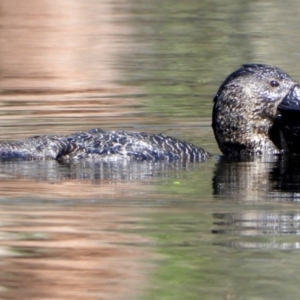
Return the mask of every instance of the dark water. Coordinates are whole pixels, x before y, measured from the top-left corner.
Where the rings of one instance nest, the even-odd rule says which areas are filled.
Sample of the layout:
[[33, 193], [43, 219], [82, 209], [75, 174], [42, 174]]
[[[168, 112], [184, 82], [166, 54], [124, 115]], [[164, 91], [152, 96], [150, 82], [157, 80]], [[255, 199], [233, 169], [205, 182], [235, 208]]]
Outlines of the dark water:
[[135, 130], [166, 134], [198, 144], [217, 155], [206, 163], [188, 164], [84, 163], [70, 165], [53, 162], [20, 162], [4, 161], [0, 163], [0, 299], [7, 299], [295, 299], [299, 299], [298, 278], [300, 252], [300, 186], [300, 161], [298, 157], [276, 159], [271, 161], [229, 162], [221, 158], [210, 126], [213, 95], [224, 78], [243, 63], [255, 62], [276, 65], [299, 80], [299, 22], [300, 4], [293, 1], [149, 1], [53, 1], [0, 1], [0, 139], [16, 139], [40, 134], [67, 133], [94, 128]]

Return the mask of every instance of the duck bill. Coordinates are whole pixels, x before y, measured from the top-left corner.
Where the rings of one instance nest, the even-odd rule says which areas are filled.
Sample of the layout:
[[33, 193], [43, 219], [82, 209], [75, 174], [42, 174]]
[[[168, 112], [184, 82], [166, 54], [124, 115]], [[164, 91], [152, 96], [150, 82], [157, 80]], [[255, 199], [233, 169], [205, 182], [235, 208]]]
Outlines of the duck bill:
[[283, 114], [298, 113], [299, 115], [300, 111], [300, 87], [299, 85], [295, 85], [295, 86], [291, 88], [289, 92], [284, 98], [281, 102], [278, 107], [278, 111], [282, 113]]
[[272, 127], [270, 131], [270, 137], [274, 144], [282, 151], [296, 154], [300, 154], [300, 85], [295, 85], [284, 98], [278, 106], [277, 116]]

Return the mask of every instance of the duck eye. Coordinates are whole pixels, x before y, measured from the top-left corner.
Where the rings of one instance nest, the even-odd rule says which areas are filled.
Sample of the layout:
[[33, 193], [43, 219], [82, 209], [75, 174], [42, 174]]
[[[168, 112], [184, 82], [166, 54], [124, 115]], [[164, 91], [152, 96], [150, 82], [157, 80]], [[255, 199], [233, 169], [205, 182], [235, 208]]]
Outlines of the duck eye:
[[278, 81], [273, 80], [271, 81], [270, 82], [271, 87], [278, 87], [280, 85]]

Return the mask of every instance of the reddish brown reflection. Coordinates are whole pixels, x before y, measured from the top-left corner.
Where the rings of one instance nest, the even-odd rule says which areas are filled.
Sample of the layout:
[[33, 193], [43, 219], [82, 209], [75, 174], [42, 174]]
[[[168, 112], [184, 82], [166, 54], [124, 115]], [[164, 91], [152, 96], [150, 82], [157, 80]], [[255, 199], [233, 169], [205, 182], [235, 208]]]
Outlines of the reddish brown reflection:
[[129, 32], [129, 27], [122, 24], [118, 25], [119, 16], [113, 11], [117, 8], [114, 4], [104, 1], [94, 1], [89, 5], [84, 1], [80, 0], [59, 2], [47, 0], [41, 1], [34, 0], [24, 1], [18, 0], [14, 1], [0, 1], [1, 17], [0, 21], [1, 29], [0, 34], [1, 38], [0, 49], [1, 53], [0, 60], [1, 80], [0, 89], [15, 91], [19, 90], [43, 92], [73, 91], [82, 91], [91, 90], [108, 91], [115, 90], [118, 86], [114, 84], [115, 80], [120, 79], [120, 75], [115, 67], [120, 51], [124, 51], [118, 44], [122, 41], [118, 37], [125, 35]]
[[17, 0], [13, 1], [0, 1], [0, 102], [1, 106], [0, 139], [20, 138], [37, 134], [64, 133], [102, 125], [108, 121], [108, 117], [115, 117], [115, 123], [122, 123], [124, 115], [135, 113], [135, 109], [131, 108], [132, 104], [136, 104], [135, 100], [128, 96], [125, 101], [119, 96], [137, 92], [131, 87], [126, 87], [118, 84], [125, 74], [121, 74], [119, 66], [120, 57], [134, 45], [129, 38], [132, 28], [125, 22], [126, 18], [122, 12], [122, 7], [127, 5], [121, 1], [117, 3], [104, 1], [93, 1], [88, 3], [82, 0], [69, 1], [31, 0], [25, 1]]
[[[123, 19], [122, 7], [127, 2], [91, 1], [78, 0], [54, 1], [47, 0], [9, 1], [0, 0], [0, 139], [17, 139], [40, 134], [67, 133], [102, 126], [114, 118], [114, 129], [128, 121], [128, 115], [135, 119], [136, 108], [131, 106], [137, 102], [130, 95], [137, 93], [136, 89], [118, 84], [124, 75], [120, 73], [119, 59], [133, 45], [129, 38], [132, 28]], [[39, 200], [27, 206], [13, 205], [0, 206], [0, 298], [13, 299], [131, 299], [139, 293], [151, 268], [143, 262], [151, 257], [144, 246], [149, 241], [133, 234], [121, 233], [121, 229], [135, 230], [136, 209], [98, 206], [90, 207], [87, 203], [90, 199], [119, 198], [130, 195], [139, 189], [138, 185], [102, 180], [101, 185], [93, 184], [88, 180], [55, 179], [44, 181], [37, 176], [29, 177], [25, 166], [17, 170], [1, 171], [0, 190], [0, 200], [17, 199], [21, 202], [26, 199], [41, 199], [44, 203], [51, 198], [52, 202], [41, 206]], [[75, 204], [63, 206], [59, 200], [53, 205], [55, 199], [73, 199]]]
[[37, 199], [36, 198], [41, 198], [50, 200], [59, 199], [74, 199], [78, 200], [87, 199], [127, 199], [133, 196], [138, 196], [140, 193], [146, 197], [149, 197], [149, 194], [155, 190], [153, 185], [150, 185], [145, 188], [146, 181], [139, 182], [121, 181], [101, 181], [101, 184], [97, 184], [93, 183], [88, 180], [66, 180], [56, 183], [44, 181], [39, 182], [25, 178], [25, 179], [11, 179], [0, 180], [0, 197], [16, 198], [16, 197]]
[[124, 234], [117, 231], [122, 230], [134, 230], [137, 226], [138, 218], [132, 217], [129, 209], [121, 209], [102, 207], [66, 207], [64, 211], [50, 207], [35, 207], [31, 210], [27, 207], [7, 207], [1, 207], [0, 218], [1, 218], [0, 237], [1, 268], [0, 273], [1, 298], [12, 299], [131, 299], [138, 295], [145, 285], [145, 281], [150, 271], [150, 266], [141, 261], [150, 256], [143, 246], [149, 242], [144, 238], [130, 234]]

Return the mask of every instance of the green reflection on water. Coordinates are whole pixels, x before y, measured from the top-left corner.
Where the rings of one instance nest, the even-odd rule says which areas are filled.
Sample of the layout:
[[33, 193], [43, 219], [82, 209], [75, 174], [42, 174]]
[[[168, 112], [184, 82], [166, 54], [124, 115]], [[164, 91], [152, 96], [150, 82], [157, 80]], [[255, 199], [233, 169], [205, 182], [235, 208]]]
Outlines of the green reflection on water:
[[211, 216], [205, 214], [201, 215], [189, 212], [165, 212], [150, 216], [157, 221], [149, 226], [149, 235], [157, 240], [158, 245], [156, 247], [159, 252], [165, 255], [159, 266], [159, 270], [155, 275], [153, 282], [151, 282], [151, 289], [145, 299], [217, 299], [213, 297], [221, 297], [226, 290], [226, 279], [220, 270], [220, 262], [211, 252], [211, 246], [208, 239], [209, 232], [203, 228], [210, 228], [212, 220]]
[[[174, 195], [175, 199], [179, 198], [182, 206], [189, 201], [196, 201], [200, 203], [204, 199], [211, 199], [213, 191], [212, 190], [212, 181], [215, 163], [214, 158], [210, 158], [207, 162], [203, 163], [194, 164], [192, 169], [186, 170], [180, 170], [176, 172], [170, 172], [169, 175], [173, 175], [168, 178], [161, 180], [159, 185], [156, 186], [161, 194], [166, 194], [169, 196]], [[180, 197], [186, 197], [185, 199]]]
[[300, 265], [298, 251], [280, 251], [272, 249], [259, 250], [255, 249], [243, 249], [223, 247], [215, 244], [219, 239], [223, 240], [227, 237], [212, 235], [210, 230], [213, 223], [210, 206], [206, 203], [201, 207], [189, 209], [184, 208], [178, 209], [166, 208], [150, 215], [152, 222], [147, 224], [146, 234], [156, 240], [155, 250], [163, 255], [157, 263], [157, 268], [144, 299], [257, 299], [299, 299], [300, 293], [298, 286], [298, 272]]
[[252, 55], [249, 39], [245, 36], [237, 36], [233, 34], [241, 26], [247, 13], [248, 4], [244, 2], [234, 1], [223, 3], [219, 1], [197, 1], [193, 0], [187, 2], [169, 1], [148, 3], [140, 0], [138, 4], [132, 7], [132, 24], [137, 28], [136, 43], [142, 45], [145, 51], [132, 52], [127, 56], [134, 71], [132, 76], [136, 85], [142, 86], [148, 93], [147, 106], [149, 111], [154, 114], [190, 117], [211, 117], [212, 100], [221, 81], [231, 72], [242, 63], [251, 61]]

